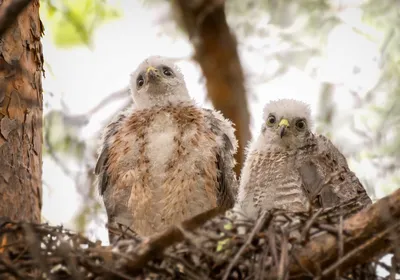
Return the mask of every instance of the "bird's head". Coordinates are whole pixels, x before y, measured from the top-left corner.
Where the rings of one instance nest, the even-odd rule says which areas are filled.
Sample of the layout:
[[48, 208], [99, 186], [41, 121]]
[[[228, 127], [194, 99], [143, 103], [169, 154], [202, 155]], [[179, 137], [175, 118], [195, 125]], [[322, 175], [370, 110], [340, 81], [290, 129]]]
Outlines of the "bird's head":
[[285, 149], [295, 148], [303, 145], [310, 135], [312, 127], [311, 116], [309, 105], [301, 101], [290, 99], [281, 99], [276, 101], [272, 101], [265, 105], [262, 129], [263, 142], [266, 142], [271, 145]]
[[170, 58], [158, 56], [151, 56], [143, 61], [131, 75], [130, 86], [136, 108], [141, 109], [159, 105], [162, 106], [184, 101], [190, 101], [190, 97], [187, 90], [183, 75], [178, 67], [173, 62]]

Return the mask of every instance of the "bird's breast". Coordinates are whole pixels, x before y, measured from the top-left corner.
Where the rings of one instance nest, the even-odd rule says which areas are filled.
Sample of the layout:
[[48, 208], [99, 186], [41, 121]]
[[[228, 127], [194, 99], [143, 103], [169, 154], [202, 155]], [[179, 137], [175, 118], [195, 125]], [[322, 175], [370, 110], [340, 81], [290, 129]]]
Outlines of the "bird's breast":
[[[131, 181], [132, 191], [130, 202], [133, 208], [133, 216], [142, 218], [133, 220], [137, 223], [134, 228], [145, 228], [155, 232], [160, 230], [168, 225], [176, 223], [209, 209], [216, 203], [216, 195], [214, 190], [208, 192], [205, 186], [212, 187], [216, 183], [217, 173], [215, 166], [217, 142], [215, 136], [207, 128], [200, 110], [193, 108], [172, 108], [150, 116], [151, 120], [146, 123], [145, 129], [141, 126], [135, 130], [140, 132], [140, 137], [132, 138], [134, 142], [130, 145], [135, 148], [135, 154], [132, 154], [132, 162], [139, 162], [132, 167], [135, 175]], [[145, 115], [141, 120], [147, 119]]]
[[155, 119], [150, 125], [148, 129], [148, 136], [147, 134], [148, 142], [146, 152], [150, 162], [150, 169], [152, 174], [156, 174], [161, 175], [165, 169], [168, 162], [171, 159], [175, 149], [175, 140], [179, 132], [179, 129], [174, 121], [169, 114], [161, 114], [155, 118]]

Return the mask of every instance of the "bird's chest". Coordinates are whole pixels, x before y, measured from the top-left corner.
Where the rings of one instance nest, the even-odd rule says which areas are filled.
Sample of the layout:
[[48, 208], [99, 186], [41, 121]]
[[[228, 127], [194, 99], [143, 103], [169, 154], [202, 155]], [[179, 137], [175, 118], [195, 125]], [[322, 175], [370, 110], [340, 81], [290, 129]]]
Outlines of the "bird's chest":
[[263, 175], [269, 181], [281, 181], [287, 179], [289, 175], [293, 174], [295, 167], [295, 156], [290, 153], [268, 153], [266, 154], [262, 154], [256, 159], [254, 163], [255, 165], [255, 169]]
[[172, 117], [168, 113], [164, 113], [157, 116], [148, 128], [147, 143], [145, 151], [149, 160], [150, 166], [152, 170], [158, 171], [162, 171], [167, 163], [170, 161], [176, 149], [176, 144], [177, 136], [181, 133], [180, 129]]
[[177, 119], [176, 115], [166, 112], [156, 116], [154, 120], [148, 128], [148, 131], [146, 147], [144, 152], [148, 159], [150, 174], [151, 174], [155, 185], [160, 185], [173, 170], [182, 165], [182, 168], [192, 157], [195, 152], [204, 141], [199, 127], [187, 120]]

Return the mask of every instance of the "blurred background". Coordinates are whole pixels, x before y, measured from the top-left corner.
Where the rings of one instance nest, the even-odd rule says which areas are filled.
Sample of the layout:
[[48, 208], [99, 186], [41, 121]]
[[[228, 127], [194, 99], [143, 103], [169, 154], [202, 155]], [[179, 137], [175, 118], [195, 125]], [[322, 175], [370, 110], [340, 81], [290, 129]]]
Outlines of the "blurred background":
[[[253, 1], [231, 0], [225, 2], [228, 22], [237, 39], [242, 66], [245, 71], [251, 121], [251, 133], [254, 138], [259, 132], [263, 107], [269, 100], [281, 98], [294, 98], [309, 102], [315, 119], [315, 130], [328, 136], [338, 146], [348, 159], [350, 167], [359, 177], [373, 201], [394, 191], [400, 184], [400, 2], [395, 0], [366, 1], [358, 0], [259, 0]], [[199, 67], [192, 59], [192, 47], [181, 27], [176, 24], [169, 0], [121, 0], [117, 1], [81, 0], [41, 0], [41, 18], [45, 27], [45, 35], [42, 40], [44, 52], [46, 77], [43, 81], [45, 108], [43, 171], [43, 221], [55, 225], [62, 225], [108, 244], [105, 211], [95, 185], [93, 172], [102, 129], [118, 111], [132, 105], [127, 87], [131, 73], [142, 60], [151, 55], [161, 55], [175, 58], [183, 72], [191, 95], [203, 107], [212, 107], [206, 96], [204, 81]]]

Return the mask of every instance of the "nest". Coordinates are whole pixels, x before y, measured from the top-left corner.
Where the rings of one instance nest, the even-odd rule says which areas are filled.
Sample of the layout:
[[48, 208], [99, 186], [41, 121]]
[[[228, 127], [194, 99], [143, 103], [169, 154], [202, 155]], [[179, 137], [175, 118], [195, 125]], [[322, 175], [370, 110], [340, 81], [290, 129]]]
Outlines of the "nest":
[[[390, 246], [374, 255], [358, 257], [357, 261], [343, 271], [343, 263], [348, 263], [349, 255], [346, 251], [344, 241], [352, 238], [343, 228], [343, 220], [359, 211], [362, 207], [357, 201], [353, 200], [339, 207], [328, 210], [313, 210], [308, 213], [288, 213], [280, 211], [273, 211], [262, 213], [257, 221], [233, 222], [225, 216], [217, 216], [193, 231], [180, 226], [155, 238], [142, 241], [131, 235], [125, 230], [121, 232], [121, 239], [111, 246], [101, 246], [101, 242], [93, 242], [82, 236], [60, 227], [55, 227], [44, 224], [13, 223], [5, 220], [0, 225], [0, 237], [4, 245], [0, 247], [0, 279], [318, 279], [339, 276], [343, 279], [384, 279], [381, 271], [387, 271], [389, 279], [395, 279], [396, 273], [400, 273], [400, 264], [393, 256], [390, 265], [379, 260], [385, 254], [391, 253], [394, 247]], [[310, 269], [311, 265], [305, 265], [298, 253], [313, 241], [326, 235], [333, 236], [337, 239], [337, 257], [325, 267]], [[174, 233], [178, 232], [182, 239], [179, 243]]]

